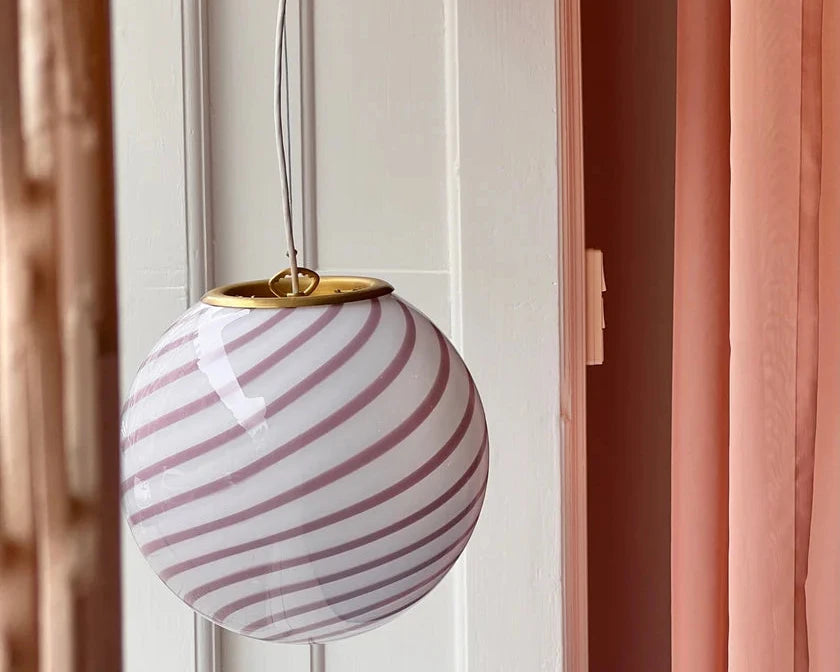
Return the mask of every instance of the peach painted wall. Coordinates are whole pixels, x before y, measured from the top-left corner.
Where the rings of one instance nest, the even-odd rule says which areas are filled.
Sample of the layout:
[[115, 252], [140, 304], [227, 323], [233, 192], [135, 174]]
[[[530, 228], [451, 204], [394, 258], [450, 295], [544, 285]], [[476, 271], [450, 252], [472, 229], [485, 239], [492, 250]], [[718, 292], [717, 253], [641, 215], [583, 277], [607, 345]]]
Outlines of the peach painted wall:
[[584, 129], [587, 246], [603, 249], [607, 284], [606, 303], [605, 365], [588, 369], [588, 447], [590, 672], [667, 672], [670, 668], [670, 437], [674, 200], [676, 0], [588, 0], [582, 4]]

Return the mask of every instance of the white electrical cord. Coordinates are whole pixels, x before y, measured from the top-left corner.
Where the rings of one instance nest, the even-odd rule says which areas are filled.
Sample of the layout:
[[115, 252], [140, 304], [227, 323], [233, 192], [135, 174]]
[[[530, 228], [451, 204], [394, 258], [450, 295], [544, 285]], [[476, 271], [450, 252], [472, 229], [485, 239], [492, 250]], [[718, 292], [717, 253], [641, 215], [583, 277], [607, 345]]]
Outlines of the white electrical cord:
[[[289, 180], [290, 167], [285, 152], [282, 122], [283, 96], [283, 47], [285, 43], [286, 0], [279, 0], [275, 40], [274, 83], [274, 119], [278, 165], [281, 179], [281, 197], [283, 209], [283, 217], [290, 268], [292, 295], [300, 295], [297, 259], [297, 252], [295, 248]], [[325, 672], [326, 668], [324, 645], [312, 643], [310, 647], [310, 672]]]
[[283, 210], [283, 220], [286, 238], [287, 252], [289, 259], [290, 275], [292, 295], [300, 295], [297, 251], [295, 247], [289, 181], [289, 167], [287, 163], [284, 142], [282, 122], [283, 92], [283, 48], [285, 40], [286, 12], [287, 0], [279, 0], [275, 40], [274, 83], [274, 121], [276, 141], [276, 147], [280, 176], [281, 198]]

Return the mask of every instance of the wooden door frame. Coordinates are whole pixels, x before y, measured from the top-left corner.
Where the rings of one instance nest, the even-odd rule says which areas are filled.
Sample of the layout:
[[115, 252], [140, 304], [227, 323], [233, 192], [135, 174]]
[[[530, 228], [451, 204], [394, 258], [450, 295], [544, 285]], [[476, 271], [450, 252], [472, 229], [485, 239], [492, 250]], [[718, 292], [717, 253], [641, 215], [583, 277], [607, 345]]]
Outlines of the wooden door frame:
[[580, 0], [557, 0], [558, 148], [560, 192], [559, 216], [561, 249], [560, 282], [562, 289], [562, 359], [561, 404], [563, 432], [563, 517], [564, 637], [564, 667], [566, 672], [587, 672], [588, 666], [587, 482], [586, 441], [586, 344], [584, 181]]

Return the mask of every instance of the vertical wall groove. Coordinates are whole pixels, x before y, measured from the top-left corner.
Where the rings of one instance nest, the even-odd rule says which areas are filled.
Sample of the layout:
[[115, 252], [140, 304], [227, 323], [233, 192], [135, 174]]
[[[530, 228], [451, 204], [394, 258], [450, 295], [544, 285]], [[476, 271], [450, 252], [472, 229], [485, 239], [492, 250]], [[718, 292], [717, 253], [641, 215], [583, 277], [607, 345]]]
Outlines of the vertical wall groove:
[[[460, 352], [463, 347], [463, 314], [461, 260], [462, 255], [461, 240], [460, 130], [459, 122], [460, 100], [458, 50], [458, 0], [444, 0], [444, 30], [445, 34], [444, 79], [446, 114], [446, 189], [447, 219], [449, 238], [449, 266], [450, 338]], [[452, 571], [453, 591], [454, 657], [453, 664], [455, 672], [468, 672], [469, 668], [467, 570], [468, 547]]]
[[205, 0], [182, 0], [182, 39], [184, 154], [185, 197], [188, 275], [187, 279], [188, 299], [190, 304], [196, 302], [213, 284], [213, 268], [211, 203], [209, 197], [210, 177], [209, 88], [207, 32]]
[[[205, 0], [182, 0], [181, 11], [182, 19], [183, 120], [187, 269], [186, 295], [188, 304], [196, 303], [213, 284], [213, 266], [211, 202], [209, 198], [210, 180], [210, 156], [207, 17]], [[220, 654], [221, 634], [218, 627], [198, 614], [194, 614], [194, 651], [195, 672], [221, 672]]]
[[316, 268], [318, 264], [317, 243], [317, 195], [316, 144], [315, 55], [314, 0], [299, 0], [300, 7], [299, 24], [299, 48], [301, 113], [300, 118], [300, 138], [303, 244], [303, 262], [311, 268]]

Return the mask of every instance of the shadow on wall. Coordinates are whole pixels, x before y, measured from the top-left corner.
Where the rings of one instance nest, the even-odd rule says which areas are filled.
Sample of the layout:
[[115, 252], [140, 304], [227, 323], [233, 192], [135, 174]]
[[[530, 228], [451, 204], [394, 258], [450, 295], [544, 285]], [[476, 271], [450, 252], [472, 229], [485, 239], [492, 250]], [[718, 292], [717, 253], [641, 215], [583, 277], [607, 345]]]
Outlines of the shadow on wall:
[[588, 452], [590, 668], [592, 672], [669, 672], [670, 667], [670, 444], [674, 211], [676, 22], [676, 0], [625, 0], [621, 2], [591, 1], [582, 3], [582, 23], [586, 222], [586, 246], [603, 250], [608, 291], [606, 295], [605, 365], [588, 369]]

